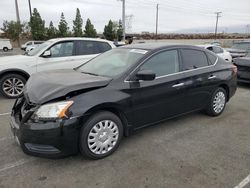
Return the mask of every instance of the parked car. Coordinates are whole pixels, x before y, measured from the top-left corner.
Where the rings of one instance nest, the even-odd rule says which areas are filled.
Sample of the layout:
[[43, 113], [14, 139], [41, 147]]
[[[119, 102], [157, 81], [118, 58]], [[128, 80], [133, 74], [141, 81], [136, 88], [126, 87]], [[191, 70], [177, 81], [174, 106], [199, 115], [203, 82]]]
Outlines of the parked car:
[[213, 52], [225, 60], [229, 62], [232, 62], [232, 57], [230, 53], [224, 49], [220, 47], [221, 46], [206, 44], [208, 45], [199, 45], [199, 46], [204, 48]]
[[227, 49], [231, 54], [232, 58], [242, 57], [249, 56], [250, 54], [250, 41], [238, 41], [240, 42], [235, 42], [232, 46], [232, 47]]
[[9, 50], [13, 50], [13, 48], [10, 42], [10, 39], [0, 39], [0, 50], [4, 50], [2, 51], [7, 52]]
[[42, 41], [38, 42], [35, 41], [33, 45], [28, 45], [25, 50], [25, 53], [28, 53], [29, 52], [40, 45], [40, 44], [44, 43]]
[[21, 49], [25, 51], [27, 51], [25, 50], [29, 47], [33, 47], [34, 49], [34, 47], [39, 45], [45, 42], [43, 41], [29, 41], [25, 43], [26, 44], [21, 45]]
[[61, 38], [59, 39], [52, 39], [42, 44], [36, 48], [25, 55], [20, 55], [5, 57], [0, 57], [0, 92], [6, 97], [11, 98], [15, 98], [21, 95], [24, 86], [27, 80], [31, 74], [38, 72], [47, 70], [64, 69], [72, 69], [91, 59], [99, 54], [111, 49], [115, 47], [112, 42], [106, 40], [89, 38]]
[[59, 70], [42, 72], [32, 75], [26, 84], [23, 97], [17, 99], [14, 105], [11, 116], [11, 128], [17, 141], [25, 153], [38, 156], [49, 157], [58, 157], [76, 153], [80, 150], [83, 155], [93, 159], [100, 159], [109, 155], [117, 149], [123, 136], [128, 136], [134, 131], [161, 121], [192, 112], [203, 110], [210, 116], [219, 116], [225, 108], [226, 104], [236, 91], [237, 85], [236, 66], [228, 63], [211, 52], [195, 46], [177, 45], [166, 46], [162, 44], [155, 44], [131, 45], [114, 49], [106, 52], [73, 70]]
[[250, 57], [241, 57], [243, 58], [238, 58], [234, 59], [234, 64], [237, 66], [238, 70], [238, 74], [237, 72], [238, 78], [238, 82], [246, 83], [250, 83]]

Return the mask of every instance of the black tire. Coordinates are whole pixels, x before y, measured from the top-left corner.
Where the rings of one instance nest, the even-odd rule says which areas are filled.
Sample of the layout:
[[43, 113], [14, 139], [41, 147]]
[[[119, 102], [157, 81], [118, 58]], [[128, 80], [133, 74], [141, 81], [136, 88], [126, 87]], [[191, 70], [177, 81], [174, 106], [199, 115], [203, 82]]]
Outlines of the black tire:
[[19, 80], [23, 83], [24, 86], [27, 80], [22, 76], [18, 74], [7, 74], [3, 76], [0, 80], [0, 91], [4, 97], [10, 98], [14, 99], [12, 98], [17, 98], [21, 96], [22, 95], [22, 91], [21, 93], [14, 96], [15, 95], [11, 95], [7, 93], [4, 89], [4, 84], [6, 81], [6, 80], [10, 79], [15, 78]]
[[[123, 126], [121, 121], [119, 117], [112, 113], [107, 111], [101, 111], [91, 116], [83, 126], [82, 125], [79, 143], [80, 151], [82, 155], [88, 158], [93, 159], [101, 159], [106, 157], [112, 154], [119, 146], [121, 140], [123, 136]], [[97, 125], [97, 123], [103, 121], [107, 121], [105, 120], [110, 120], [115, 123], [118, 129], [118, 138], [115, 145], [114, 145], [112, 149], [103, 154], [97, 154], [91, 151], [88, 144], [88, 139], [90, 132], [95, 125]]]
[[8, 50], [7, 46], [6, 48], [5, 46], [3, 49], [4, 52], [7, 52]]
[[[206, 109], [206, 113], [210, 116], [219, 116], [224, 110], [226, 106], [227, 98], [227, 92], [222, 88], [220, 87], [216, 89], [213, 93], [209, 103]], [[220, 109], [220, 107], [216, 112], [214, 105], [214, 103], [217, 95], [218, 97], [219, 93], [224, 95], [224, 104], [223, 108]]]

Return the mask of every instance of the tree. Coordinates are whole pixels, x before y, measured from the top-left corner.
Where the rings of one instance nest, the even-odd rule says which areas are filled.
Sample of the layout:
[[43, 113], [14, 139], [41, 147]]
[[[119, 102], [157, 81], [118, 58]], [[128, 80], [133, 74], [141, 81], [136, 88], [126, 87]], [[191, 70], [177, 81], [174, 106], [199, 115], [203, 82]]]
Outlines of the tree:
[[74, 21], [73, 19], [73, 33], [75, 37], [79, 37], [83, 36], [82, 28], [83, 22], [82, 18], [81, 17], [80, 11], [77, 7], [76, 12], [76, 16]]
[[116, 29], [113, 22], [110, 20], [108, 24], [109, 25], [105, 25], [103, 34], [107, 40], [111, 40], [111, 41], [115, 39], [116, 39]]
[[68, 35], [68, 28], [69, 30], [68, 25], [66, 21], [63, 13], [61, 13], [61, 18], [58, 26], [59, 30], [58, 34], [59, 34], [60, 37], [67, 37]]
[[123, 37], [123, 29], [122, 22], [123, 21], [119, 20], [117, 32], [117, 37], [118, 41], [121, 41]]
[[46, 36], [45, 29], [45, 21], [43, 20], [42, 19], [37, 9], [35, 7], [32, 14], [32, 15], [30, 19], [29, 25], [31, 29], [32, 37], [35, 40], [44, 40]]
[[3, 23], [3, 27], [0, 29], [5, 33], [6, 37], [7, 37], [14, 41], [19, 41], [20, 34], [24, 31], [25, 26], [24, 22], [22, 25], [20, 22], [10, 21], [6, 21], [6, 19]]
[[55, 38], [57, 35], [57, 30], [54, 26], [52, 21], [51, 21], [48, 28], [47, 29], [47, 38], [52, 39], [50, 38]]
[[85, 35], [83, 36], [88, 37], [96, 37], [97, 35], [96, 29], [95, 29], [93, 24], [91, 22], [89, 18], [88, 18], [86, 22], [85, 29], [84, 31]]

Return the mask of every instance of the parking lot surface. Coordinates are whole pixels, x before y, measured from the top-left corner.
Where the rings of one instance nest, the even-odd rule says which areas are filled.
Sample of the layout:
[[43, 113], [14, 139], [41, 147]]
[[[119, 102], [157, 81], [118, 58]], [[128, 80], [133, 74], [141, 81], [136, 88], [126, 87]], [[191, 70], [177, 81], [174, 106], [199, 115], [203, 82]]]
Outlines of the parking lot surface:
[[214, 187], [234, 187], [250, 174], [250, 97], [250, 86], [244, 85], [239, 87], [236, 94], [228, 104], [224, 112], [221, 116], [213, 118], [200, 113], [195, 113], [168, 121], [142, 130], [129, 137], [123, 139], [119, 148], [114, 154], [107, 158], [101, 160], [95, 161], [84, 159], [80, 154], [75, 156], [53, 160], [34, 157], [24, 154], [14, 140], [9, 127], [9, 113], [14, 100], [5, 99], [0, 96], [0, 176], [0, 187], [80, 187], [106, 187], [110, 188], [123, 187], [173, 187], [177, 188], [190, 187]]

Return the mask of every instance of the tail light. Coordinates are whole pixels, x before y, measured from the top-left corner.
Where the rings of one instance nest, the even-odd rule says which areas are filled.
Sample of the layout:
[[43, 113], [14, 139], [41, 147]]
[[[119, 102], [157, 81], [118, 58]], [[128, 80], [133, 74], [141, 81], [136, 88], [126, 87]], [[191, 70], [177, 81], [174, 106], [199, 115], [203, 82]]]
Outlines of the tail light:
[[233, 75], [236, 75], [237, 73], [237, 66], [233, 65], [231, 66], [233, 73]]

